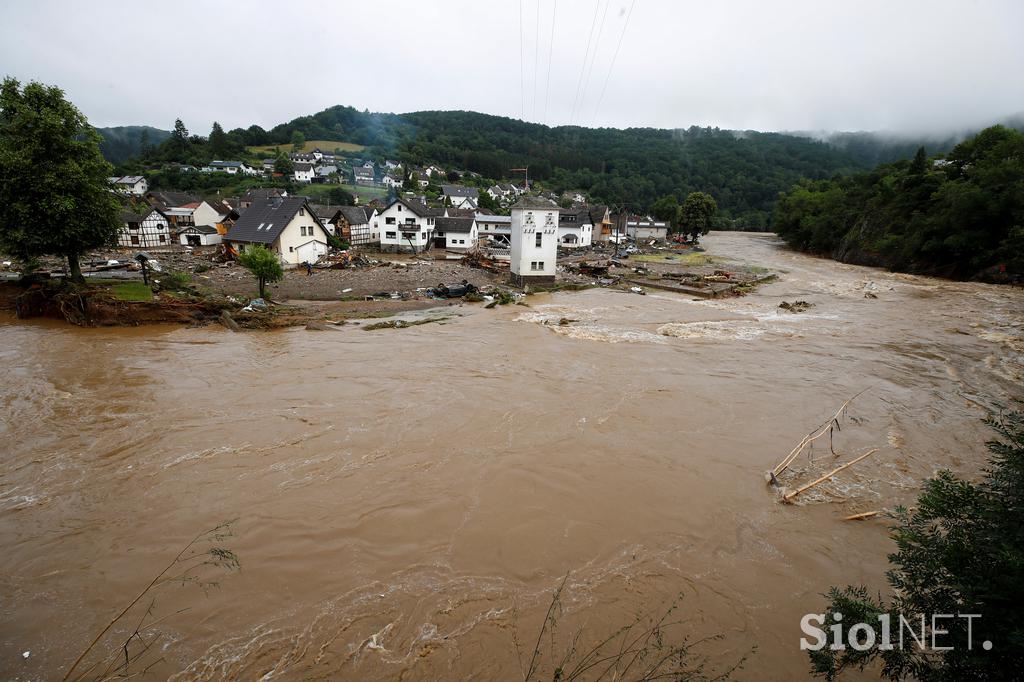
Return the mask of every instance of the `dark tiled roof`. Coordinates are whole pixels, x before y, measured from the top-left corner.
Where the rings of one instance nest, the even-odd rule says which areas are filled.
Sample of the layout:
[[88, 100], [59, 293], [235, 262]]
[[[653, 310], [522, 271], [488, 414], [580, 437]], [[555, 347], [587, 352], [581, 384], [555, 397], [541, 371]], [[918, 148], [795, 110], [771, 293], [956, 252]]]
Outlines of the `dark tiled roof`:
[[478, 198], [479, 193], [477, 188], [466, 187], [446, 184], [441, 186], [443, 194], [447, 196], [461, 197], [465, 197], [474, 199]]
[[342, 214], [349, 223], [358, 225], [368, 223], [368, 218], [363, 207], [355, 206], [343, 206], [338, 207]]
[[462, 233], [470, 233], [474, 222], [474, 218], [450, 217], [451, 218], [439, 217], [435, 222], [435, 228], [439, 231]]
[[195, 196], [184, 192], [168, 191], [155, 191], [147, 194], [150, 203], [158, 208], [163, 209], [182, 206], [200, 200]]
[[210, 226], [190, 226], [186, 228], [179, 231], [182, 233], [203, 234], [215, 234], [219, 231], [215, 228]]
[[281, 190], [276, 188], [257, 188], [248, 190], [241, 201], [251, 202], [281, 196]]
[[142, 215], [131, 212], [132, 211], [123, 210], [121, 213], [121, 218], [122, 222], [127, 223], [140, 223], [144, 220], [144, 216]]
[[318, 217], [325, 221], [329, 221], [340, 213], [340, 207], [336, 205], [334, 206], [330, 206], [318, 204], [309, 204]]
[[386, 205], [389, 209], [395, 202], [400, 202], [415, 214], [421, 217], [434, 217], [443, 215], [443, 210], [439, 209], [430, 208], [421, 202], [409, 199], [403, 199], [396, 198]]
[[302, 171], [309, 171], [313, 169], [313, 165], [310, 163], [297, 162], [293, 164], [293, 168], [295, 172]]
[[230, 229], [226, 237], [230, 241], [250, 242], [272, 244], [280, 235], [301, 208], [305, 208], [310, 211], [316, 221], [323, 227], [322, 223], [311, 210], [304, 197], [285, 197], [259, 201], [253, 204]]

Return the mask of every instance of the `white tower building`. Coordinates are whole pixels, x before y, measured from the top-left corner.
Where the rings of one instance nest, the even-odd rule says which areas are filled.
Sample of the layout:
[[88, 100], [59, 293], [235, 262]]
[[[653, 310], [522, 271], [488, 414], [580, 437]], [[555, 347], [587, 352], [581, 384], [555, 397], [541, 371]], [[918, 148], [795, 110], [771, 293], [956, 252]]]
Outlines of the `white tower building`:
[[558, 234], [559, 208], [551, 203], [533, 197], [524, 197], [511, 207], [510, 266], [513, 285], [520, 286], [531, 283], [548, 284], [555, 282]]

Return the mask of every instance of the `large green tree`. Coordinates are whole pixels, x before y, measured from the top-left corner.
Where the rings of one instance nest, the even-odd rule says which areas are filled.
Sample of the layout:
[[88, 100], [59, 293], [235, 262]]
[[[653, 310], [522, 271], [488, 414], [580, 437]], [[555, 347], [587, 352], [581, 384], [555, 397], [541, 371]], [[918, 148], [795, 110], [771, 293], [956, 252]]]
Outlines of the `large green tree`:
[[87, 250], [115, 244], [120, 222], [119, 203], [107, 181], [113, 168], [102, 156], [99, 149], [100, 137], [77, 108], [65, 98], [62, 89], [35, 82], [22, 86], [16, 79], [6, 78], [0, 90], [0, 250], [26, 262], [43, 255], [59, 255], [66, 258], [72, 280], [83, 282], [79, 259]]
[[260, 298], [266, 298], [265, 289], [267, 283], [279, 281], [283, 276], [283, 269], [277, 254], [261, 245], [250, 247], [238, 257], [238, 262], [249, 270], [257, 279]]
[[660, 198], [651, 205], [650, 210], [651, 215], [658, 220], [669, 221], [674, 229], [678, 222], [680, 206], [675, 195], [667, 195]]
[[703, 192], [692, 192], [685, 199], [680, 209], [679, 216], [679, 223], [682, 231], [690, 236], [691, 241], [696, 243], [701, 235], [707, 234], [710, 230], [714, 216], [717, 211], [717, 205], [713, 197]]

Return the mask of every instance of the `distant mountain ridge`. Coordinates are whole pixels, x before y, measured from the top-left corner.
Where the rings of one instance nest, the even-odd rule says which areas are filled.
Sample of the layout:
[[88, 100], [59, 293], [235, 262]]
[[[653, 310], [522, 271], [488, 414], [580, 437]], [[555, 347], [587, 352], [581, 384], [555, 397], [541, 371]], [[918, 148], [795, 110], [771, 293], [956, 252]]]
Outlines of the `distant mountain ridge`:
[[[258, 126], [228, 131], [227, 138], [233, 148], [273, 144], [289, 145], [293, 134], [300, 131], [307, 139], [346, 141], [366, 146], [365, 155], [373, 159], [393, 158], [414, 165], [435, 163], [443, 167], [471, 171], [495, 180], [523, 178], [515, 169], [529, 167], [530, 179], [541, 180], [554, 189], [580, 189], [602, 203], [643, 211], [663, 195], [675, 194], [680, 201], [691, 191], [708, 191], [718, 201], [722, 218], [739, 226], [764, 229], [778, 195], [803, 178], [823, 179], [911, 156], [923, 141], [929, 154], [944, 153], [965, 136], [953, 136], [946, 140], [899, 139], [871, 133], [836, 133], [824, 140], [811, 134], [738, 131], [693, 127], [687, 129], [554, 127], [470, 111], [423, 111], [403, 114], [375, 113], [339, 105], [277, 125], [268, 131]], [[113, 152], [139, 147], [137, 134], [118, 146], [112, 137], [106, 141]], [[173, 160], [167, 151], [152, 160]], [[149, 127], [149, 136], [168, 133]]]
[[140, 156], [146, 146], [157, 146], [171, 136], [171, 132], [148, 126], [119, 126], [96, 129], [103, 139], [100, 144], [100, 149], [106, 159], [115, 164], [120, 164], [134, 157]]

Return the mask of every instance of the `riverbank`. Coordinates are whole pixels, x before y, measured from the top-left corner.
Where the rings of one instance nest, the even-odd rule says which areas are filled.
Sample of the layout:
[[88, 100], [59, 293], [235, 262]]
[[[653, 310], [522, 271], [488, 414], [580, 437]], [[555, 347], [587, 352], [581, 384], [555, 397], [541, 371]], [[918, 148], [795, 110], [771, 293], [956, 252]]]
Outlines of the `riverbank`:
[[82, 326], [136, 326], [148, 324], [223, 324], [233, 329], [272, 329], [318, 323], [392, 316], [403, 312], [462, 303], [437, 292], [440, 288], [466, 282], [477, 291], [466, 302], [508, 302], [510, 297], [541, 291], [606, 287], [640, 294], [651, 288], [702, 298], [742, 295], [775, 276], [765, 268], [734, 262], [726, 254], [714, 255], [679, 245], [647, 245], [626, 252], [599, 246], [562, 253], [558, 261], [558, 280], [554, 285], [517, 288], [508, 284], [508, 264], [441, 253], [424, 256], [364, 253], [350, 263], [323, 262], [308, 273], [305, 268], [286, 270], [281, 281], [267, 285], [268, 300], [251, 307], [256, 284], [250, 272], [232, 262], [220, 262], [212, 250], [179, 250], [151, 255], [157, 271], [150, 272], [150, 284], [142, 282], [142, 273], [126, 253], [118, 251], [97, 252], [88, 256], [87, 285], [73, 286], [60, 278], [60, 262], [54, 259], [33, 283], [0, 282], [0, 307], [22, 318], [47, 317]]

